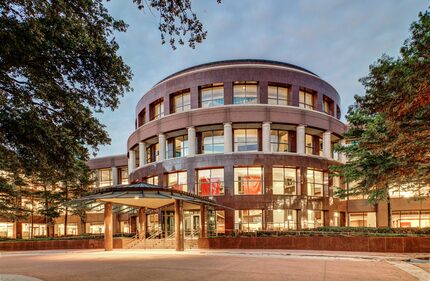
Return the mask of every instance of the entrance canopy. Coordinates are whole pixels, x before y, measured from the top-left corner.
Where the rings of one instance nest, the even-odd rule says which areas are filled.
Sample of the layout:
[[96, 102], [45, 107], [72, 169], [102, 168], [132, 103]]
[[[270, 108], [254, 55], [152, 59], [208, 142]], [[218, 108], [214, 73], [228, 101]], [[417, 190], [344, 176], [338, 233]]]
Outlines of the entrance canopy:
[[203, 197], [191, 193], [173, 189], [161, 187], [144, 183], [135, 183], [137, 184], [121, 185], [96, 189], [90, 195], [73, 200], [74, 201], [94, 201], [107, 203], [107, 202], [119, 205], [123, 205], [135, 207], [143, 207], [151, 209], [156, 209], [173, 204], [176, 199], [183, 201], [184, 209], [192, 209], [201, 204], [202, 204], [227, 208], [218, 204], [213, 200]]

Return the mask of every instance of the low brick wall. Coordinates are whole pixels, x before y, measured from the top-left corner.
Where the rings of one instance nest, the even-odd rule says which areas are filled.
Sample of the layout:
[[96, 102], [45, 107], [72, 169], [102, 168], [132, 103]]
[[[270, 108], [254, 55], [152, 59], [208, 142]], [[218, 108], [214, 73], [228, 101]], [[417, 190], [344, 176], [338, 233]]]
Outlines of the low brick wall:
[[[0, 242], [0, 251], [16, 251], [39, 250], [47, 250], [70, 249], [104, 249], [104, 239], [71, 239], [69, 240], [54, 240], [32, 241], [6, 241]], [[115, 238], [113, 241], [114, 248], [123, 248], [126, 239], [122, 238]]]
[[414, 253], [430, 253], [430, 237], [338, 237], [317, 237], [234, 237], [202, 238], [199, 239], [199, 248], [206, 249], [281, 249], [302, 250], [347, 251], [370, 252]]

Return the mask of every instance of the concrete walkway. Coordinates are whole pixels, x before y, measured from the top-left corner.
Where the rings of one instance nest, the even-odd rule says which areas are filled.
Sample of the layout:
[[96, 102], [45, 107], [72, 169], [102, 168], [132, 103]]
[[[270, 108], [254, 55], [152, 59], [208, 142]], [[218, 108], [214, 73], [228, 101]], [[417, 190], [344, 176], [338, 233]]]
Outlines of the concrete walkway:
[[43, 280], [183, 280], [426, 280], [430, 280], [430, 276], [428, 272], [406, 261], [410, 259], [421, 258], [430, 255], [416, 254], [392, 254], [316, 251], [256, 250], [201, 250], [197, 249], [183, 252], [178, 252], [170, 250], [117, 250], [110, 252], [95, 250], [34, 251], [22, 252], [0, 252], [0, 281], [2, 274], [17, 274], [34, 277]]

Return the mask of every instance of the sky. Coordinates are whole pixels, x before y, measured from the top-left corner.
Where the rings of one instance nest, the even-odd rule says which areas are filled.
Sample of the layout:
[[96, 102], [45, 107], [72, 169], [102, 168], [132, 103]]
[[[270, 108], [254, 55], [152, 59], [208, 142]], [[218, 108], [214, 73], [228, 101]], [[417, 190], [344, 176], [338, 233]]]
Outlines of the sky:
[[139, 99], [155, 84], [172, 73], [191, 66], [218, 60], [235, 59], [266, 59], [291, 63], [305, 68], [315, 73], [334, 87], [340, 93], [342, 116], [346, 113], [348, 106], [354, 103], [354, 95], [363, 95], [365, 91], [358, 79], [368, 74], [369, 66], [385, 53], [392, 56], [397, 56], [400, 47], [408, 36], [410, 24], [418, 18], [418, 13], [428, 8], [429, 2], [421, 0], [287, 0], [222, 0], [221, 5], [215, 0], [192, 0], [192, 8], [202, 22], [208, 33], [207, 39], [193, 50], [187, 46], [181, 46], [174, 50], [168, 45], [161, 45], [157, 13], [138, 10], [132, 0], [111, 0], [106, 5], [109, 11], [115, 18], [124, 20], [129, 26], [125, 33], [116, 33], [115, 37], [120, 46], [119, 53], [132, 70], [133, 76], [131, 84], [133, 91], [125, 94], [118, 109], [96, 115], [105, 126], [112, 141], [110, 145], [100, 147], [97, 157], [126, 153], [126, 145], [128, 137], [134, 130], [135, 108]]

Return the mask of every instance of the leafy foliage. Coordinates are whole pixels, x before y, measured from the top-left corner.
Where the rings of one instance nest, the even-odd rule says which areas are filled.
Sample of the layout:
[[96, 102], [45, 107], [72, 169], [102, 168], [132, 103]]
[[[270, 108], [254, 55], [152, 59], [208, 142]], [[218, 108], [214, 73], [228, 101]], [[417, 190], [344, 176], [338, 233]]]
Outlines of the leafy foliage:
[[[94, 112], [101, 112], [106, 109], [114, 110], [118, 107], [120, 98], [130, 90], [131, 71], [118, 54], [119, 45], [115, 40], [115, 32], [126, 32], [127, 26], [124, 21], [113, 18], [108, 12], [102, 0], [50, 1], [22, 0], [0, 0], [0, 172], [0, 215], [8, 216], [19, 211], [19, 196], [22, 190], [17, 183], [27, 179], [45, 182], [69, 181], [78, 177], [72, 171], [76, 166], [88, 159], [90, 149], [96, 153], [98, 146], [111, 143], [104, 126], [94, 117]], [[171, 1], [147, 0], [147, 8], [157, 10], [160, 14], [160, 28], [163, 44], [167, 33], [171, 47], [175, 48], [176, 43], [184, 44], [184, 37], [189, 34], [188, 43], [192, 47], [204, 40], [207, 34], [201, 23], [191, 9], [191, 0]], [[44, 214], [50, 216], [55, 215], [54, 210], [46, 209]], [[143, 1], [132, 0], [143, 10]], [[43, 192], [42, 197], [47, 198], [52, 195]], [[79, 187], [73, 186], [73, 190], [78, 191]]]
[[341, 197], [357, 194], [367, 194], [370, 202], [376, 203], [380, 200], [389, 200], [389, 189], [397, 188], [403, 191], [412, 191], [421, 196], [428, 196], [428, 191], [422, 187], [430, 185], [430, 31], [430, 12], [426, 11], [419, 14], [419, 19], [410, 26], [411, 37], [407, 39], [400, 50], [400, 57], [394, 58], [384, 55], [374, 64], [370, 66], [370, 72], [368, 76], [360, 79], [366, 90], [365, 96], [355, 96], [355, 104], [348, 110], [347, 119], [350, 125], [345, 137], [353, 141], [349, 146], [337, 147], [338, 151], [343, 153], [348, 157], [349, 161], [346, 165], [332, 168], [343, 176], [347, 183], [355, 183], [348, 191], [338, 191]]

